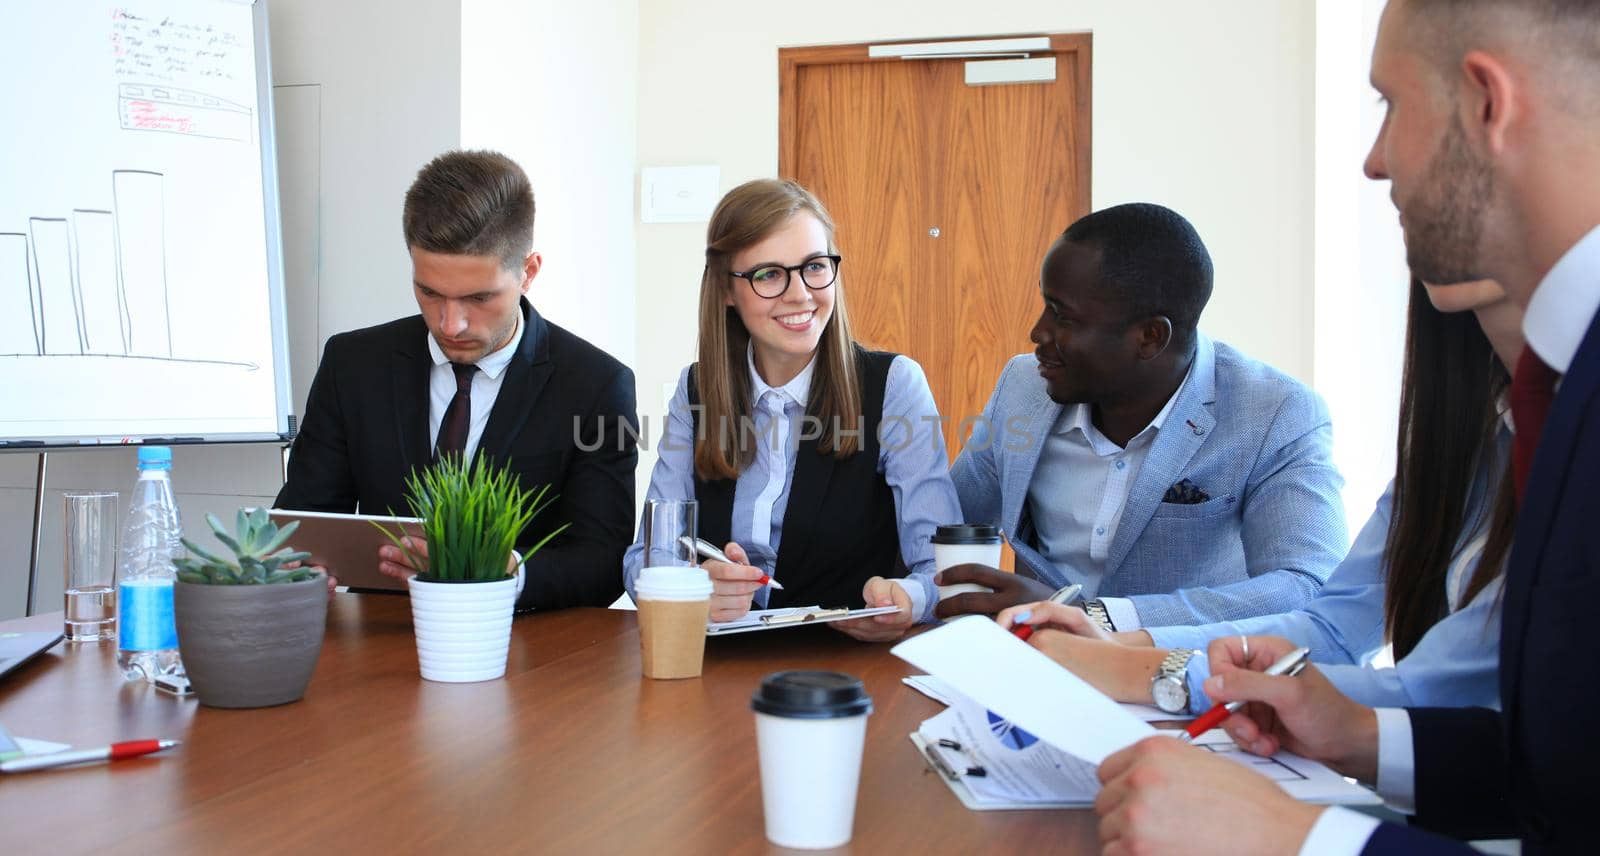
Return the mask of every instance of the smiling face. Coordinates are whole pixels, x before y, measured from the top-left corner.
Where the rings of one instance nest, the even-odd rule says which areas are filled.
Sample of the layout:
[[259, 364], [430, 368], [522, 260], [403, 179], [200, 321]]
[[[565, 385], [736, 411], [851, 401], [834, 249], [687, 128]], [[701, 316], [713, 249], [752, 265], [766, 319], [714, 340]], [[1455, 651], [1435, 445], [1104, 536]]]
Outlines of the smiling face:
[[460, 255], [427, 251], [413, 247], [411, 251], [415, 297], [430, 333], [451, 362], [474, 363], [506, 344], [514, 334], [520, 314], [520, 299], [528, 290], [540, 264], [539, 254], [529, 254], [522, 269], [508, 269], [493, 255]]
[[1474, 150], [1443, 79], [1432, 69], [1407, 32], [1416, 25], [1399, 3], [1391, 3], [1384, 12], [1372, 60], [1371, 81], [1386, 104], [1386, 115], [1364, 166], [1368, 178], [1391, 181], [1391, 199], [1400, 213], [1410, 270], [1425, 281], [1443, 283], [1463, 282], [1482, 278], [1480, 263], [1488, 205], [1494, 190], [1492, 170], [1484, 156]]
[[1050, 250], [1041, 267], [1040, 289], [1044, 307], [1030, 334], [1050, 398], [1060, 404], [1084, 403], [1097, 404], [1112, 400], [1138, 385], [1135, 370], [1141, 360], [1138, 325], [1128, 317], [1128, 309], [1118, 304], [1100, 283], [1100, 254], [1097, 249], [1059, 240]]
[[[791, 367], [796, 374], [817, 350], [822, 334], [832, 315], [836, 283], [826, 288], [810, 289], [804, 284], [800, 270], [790, 274], [788, 288], [776, 298], [761, 298], [747, 280], [729, 275], [725, 302], [734, 308], [751, 337], [757, 367], [766, 379], [769, 374], [794, 376], [780, 366]], [[730, 260], [730, 271], [747, 272], [768, 265], [794, 267], [831, 252], [826, 228], [814, 215], [802, 210], [758, 242], [733, 254]]]

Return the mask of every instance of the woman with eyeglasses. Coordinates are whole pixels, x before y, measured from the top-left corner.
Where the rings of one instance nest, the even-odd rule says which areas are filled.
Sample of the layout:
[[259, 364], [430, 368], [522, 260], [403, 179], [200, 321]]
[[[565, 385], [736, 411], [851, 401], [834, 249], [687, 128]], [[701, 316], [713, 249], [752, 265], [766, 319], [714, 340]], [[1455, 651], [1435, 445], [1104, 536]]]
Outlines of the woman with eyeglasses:
[[[698, 500], [700, 537], [721, 547], [732, 562], [703, 561], [713, 583], [711, 621], [729, 621], [756, 609], [792, 606], [899, 606], [895, 613], [835, 622], [832, 626], [866, 642], [897, 638], [914, 622], [930, 620], [937, 595], [930, 539], [937, 525], [961, 520], [961, 509], [950, 478], [937, 409], [921, 366], [906, 356], [866, 350], [851, 335], [832, 220], [818, 198], [793, 181], [762, 179], [743, 184], [724, 196], [710, 220], [699, 305], [698, 361], [681, 373], [646, 498]], [[630, 594], [643, 563], [643, 528], [624, 558], [624, 577]]]

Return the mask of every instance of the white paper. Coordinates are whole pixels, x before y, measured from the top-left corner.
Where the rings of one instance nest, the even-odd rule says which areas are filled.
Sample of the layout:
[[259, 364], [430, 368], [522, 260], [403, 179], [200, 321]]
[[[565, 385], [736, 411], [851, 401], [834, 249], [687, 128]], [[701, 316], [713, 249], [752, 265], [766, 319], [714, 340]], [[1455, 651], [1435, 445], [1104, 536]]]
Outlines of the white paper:
[[724, 622], [707, 622], [707, 633], [713, 635], [799, 626], [887, 614], [899, 611], [896, 606], [874, 607], [851, 610], [846, 614], [824, 617], [804, 622], [794, 622], [774, 624], [767, 622], [763, 618], [788, 616], [821, 611], [821, 606], [805, 606], [751, 611], [739, 618]]
[[1097, 765], [1111, 754], [1157, 732], [1152, 727], [985, 616], [966, 616], [898, 644], [890, 652], [944, 681], [951, 688], [1069, 754]]
[[627, 611], [637, 611], [637, 606], [626, 591], [619, 596], [620, 597], [609, 606], [608, 609]]
[[[1053, 747], [967, 699], [957, 698], [949, 708], [920, 725], [919, 733], [960, 778], [974, 800], [981, 806], [1091, 804], [1099, 788], [1095, 767]], [[936, 745], [942, 737], [960, 744], [960, 749]], [[980, 767], [986, 775], [971, 775], [969, 770]]]
[[[930, 675], [915, 675], [903, 678], [903, 683], [917, 690], [932, 699], [946, 705], [952, 704], [951, 699], [960, 695], [942, 681]], [[1185, 721], [1195, 719], [1193, 714], [1171, 714], [1153, 705], [1125, 703], [1118, 703], [1120, 707], [1145, 722]]]

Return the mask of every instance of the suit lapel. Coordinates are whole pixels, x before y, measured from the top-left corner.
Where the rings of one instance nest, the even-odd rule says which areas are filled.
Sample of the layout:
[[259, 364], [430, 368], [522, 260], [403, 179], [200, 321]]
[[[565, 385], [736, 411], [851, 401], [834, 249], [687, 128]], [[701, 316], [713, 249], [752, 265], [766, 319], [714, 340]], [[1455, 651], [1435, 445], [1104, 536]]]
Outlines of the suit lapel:
[[1545, 547], [1557, 514], [1560, 499], [1567, 489], [1568, 465], [1581, 436], [1582, 415], [1600, 390], [1600, 315], [1596, 316], [1570, 366], [1546, 418], [1535, 454], [1525, 498], [1519, 511], [1512, 549], [1505, 577], [1501, 648], [1501, 685], [1503, 706], [1509, 717], [1515, 714], [1524, 632], [1528, 624], [1529, 596], [1539, 576]]
[[500, 389], [477, 449], [497, 457], [505, 457], [509, 454], [512, 438], [518, 436], [553, 371], [553, 365], [549, 359], [549, 329], [547, 324], [524, 298], [522, 303], [524, 330], [517, 352], [508, 365]]
[[[1006, 471], [1003, 475], [1002, 494], [1005, 505], [1002, 509], [1001, 519], [1008, 536], [1032, 546], [1033, 529], [1031, 519], [1027, 512], [1028, 489], [1045, 446], [1064, 408], [1049, 398], [1041, 384], [1039, 398], [1033, 405], [1026, 428], [1029, 445], [1019, 452], [1006, 456]], [[1010, 438], [1005, 425], [993, 427], [995, 442], [1002, 444], [1002, 450]]]
[[1216, 419], [1211, 409], [1216, 397], [1214, 345], [1203, 335], [1198, 337], [1196, 353], [1189, 380], [1169, 412], [1151, 447], [1129, 493], [1113, 542], [1108, 553], [1105, 578], [1115, 573], [1150, 521], [1170, 486], [1181, 479], [1182, 473], [1214, 427]]
[[423, 328], [420, 336], [408, 336], [406, 341], [398, 343], [392, 357], [392, 397], [395, 404], [395, 420], [404, 473], [409, 473], [414, 469], [426, 466], [431, 458], [429, 431], [430, 374], [433, 365], [423, 337], [429, 336], [425, 326], [418, 324]]

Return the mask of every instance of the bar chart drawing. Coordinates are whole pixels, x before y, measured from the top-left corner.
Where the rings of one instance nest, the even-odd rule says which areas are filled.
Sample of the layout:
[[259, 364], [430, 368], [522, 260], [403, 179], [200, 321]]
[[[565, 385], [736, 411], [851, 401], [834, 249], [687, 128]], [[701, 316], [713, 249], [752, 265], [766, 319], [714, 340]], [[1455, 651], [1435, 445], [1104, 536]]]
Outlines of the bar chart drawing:
[[174, 349], [172, 301], [167, 275], [168, 241], [165, 212], [165, 175], [150, 170], [120, 169], [111, 171], [112, 208], [73, 208], [69, 217], [29, 216], [26, 232], [0, 232], [0, 357], [62, 357], [85, 356], [220, 364], [256, 368], [254, 363], [179, 354]]

